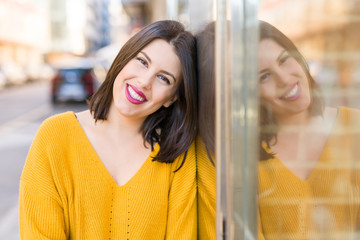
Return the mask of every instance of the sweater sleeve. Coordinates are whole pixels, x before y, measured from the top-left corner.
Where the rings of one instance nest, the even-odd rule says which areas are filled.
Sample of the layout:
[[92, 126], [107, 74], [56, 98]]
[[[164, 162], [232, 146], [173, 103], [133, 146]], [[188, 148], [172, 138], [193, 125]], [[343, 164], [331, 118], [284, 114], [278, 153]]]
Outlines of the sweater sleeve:
[[216, 238], [216, 200], [216, 170], [209, 157], [204, 144], [198, 136], [196, 144], [197, 174], [198, 201], [198, 240], [215, 240]]
[[32, 239], [67, 239], [63, 206], [53, 176], [53, 170], [50, 161], [50, 140], [53, 136], [51, 134], [52, 130], [46, 120], [40, 128], [30, 148], [22, 174], [20, 182], [19, 205], [19, 222], [21, 239], [31, 240]]
[[[188, 240], [197, 239], [197, 208], [196, 185], [196, 175], [195, 144], [192, 144], [187, 154], [185, 162], [181, 168], [177, 171], [174, 174], [170, 189], [169, 195], [168, 218], [167, 222], [166, 239]], [[181, 155], [174, 163], [173, 171], [175, 171], [180, 165], [183, 159], [183, 155]]]

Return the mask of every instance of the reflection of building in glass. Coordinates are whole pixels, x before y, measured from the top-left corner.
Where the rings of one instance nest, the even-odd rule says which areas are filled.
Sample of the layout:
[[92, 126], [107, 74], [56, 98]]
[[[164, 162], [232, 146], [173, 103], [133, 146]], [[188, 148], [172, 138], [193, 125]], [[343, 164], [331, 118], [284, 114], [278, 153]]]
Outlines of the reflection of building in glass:
[[352, 84], [359, 74], [358, 67], [360, 63], [359, 53], [360, 51], [360, 34], [358, 30], [360, 27], [359, 15], [360, 11], [360, 2], [356, 0], [346, 0], [342, 1], [334, 0], [268, 0], [262, 2], [259, 12], [260, 19], [267, 21], [273, 24], [289, 36], [298, 46], [307, 58], [319, 63], [326, 69], [334, 73], [338, 72], [337, 83], [346, 87]]
[[186, 13], [184, 13], [188, 11], [188, 1], [184, 0], [120, 0], [125, 10], [130, 17], [130, 27], [131, 32], [136, 32], [140, 28], [147, 24], [158, 20], [167, 19], [171, 19], [180, 21], [184, 23], [188, 23], [189, 19]]

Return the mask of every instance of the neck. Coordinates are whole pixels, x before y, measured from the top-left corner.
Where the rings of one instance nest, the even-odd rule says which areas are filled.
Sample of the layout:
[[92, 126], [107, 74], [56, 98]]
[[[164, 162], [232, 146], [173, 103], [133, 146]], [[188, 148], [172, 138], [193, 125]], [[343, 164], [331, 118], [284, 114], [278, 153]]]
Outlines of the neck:
[[289, 121], [282, 121], [278, 124], [279, 128], [278, 132], [278, 136], [282, 135], [283, 136], [290, 136], [307, 135], [312, 136], [310, 135], [322, 134], [330, 132], [336, 117], [336, 108], [331, 114], [331, 116], [326, 116], [330, 114], [327, 114], [325, 110], [323, 115], [312, 116], [309, 112], [307, 116], [291, 121], [293, 119], [288, 119]]
[[301, 126], [305, 126], [309, 124], [314, 117], [312, 116], [311, 115], [309, 111], [305, 111], [297, 114], [295, 114], [288, 116], [280, 116], [276, 117], [275, 115], [275, 119], [280, 129], [281, 128], [287, 126], [296, 126], [300, 127]]
[[102, 123], [104, 129], [107, 133], [107, 134], [127, 139], [130, 141], [132, 139], [141, 137], [142, 140], [142, 134], [140, 130], [144, 120], [142, 119], [133, 119], [125, 117], [120, 114], [117, 113], [115, 109], [110, 108], [109, 113], [107, 117], [107, 120]]

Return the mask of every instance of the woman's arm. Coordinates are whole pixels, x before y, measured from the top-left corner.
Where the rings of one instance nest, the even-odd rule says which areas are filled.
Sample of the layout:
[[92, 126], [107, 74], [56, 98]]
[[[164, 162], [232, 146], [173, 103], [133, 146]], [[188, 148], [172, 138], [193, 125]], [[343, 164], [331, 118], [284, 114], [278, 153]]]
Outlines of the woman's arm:
[[[167, 221], [166, 239], [188, 240], [197, 239], [197, 204], [196, 181], [196, 173], [195, 144], [192, 144], [188, 152], [185, 162], [181, 168], [177, 171], [174, 174], [169, 194], [168, 218]], [[175, 160], [179, 163], [182, 161], [183, 157], [181, 154], [180, 159]], [[174, 164], [176, 166], [174, 170], [181, 164]]]
[[63, 209], [57, 200], [53, 199], [49, 196], [45, 196], [39, 188], [27, 183], [21, 183], [20, 190], [19, 213], [19, 217], [20, 235], [21, 239], [47, 239], [51, 240], [58, 239], [67, 239], [65, 229], [65, 225]]
[[65, 229], [67, 229], [64, 215], [64, 211], [60, 197], [54, 181], [52, 168], [49, 160], [51, 153], [49, 153], [49, 128], [44, 123], [40, 128], [30, 148], [20, 181], [19, 214], [19, 222], [21, 239], [47, 239], [51, 240], [58, 239], [67, 239], [68, 234]]
[[210, 157], [214, 160], [213, 156], [209, 156], [203, 141], [197, 138], [196, 142], [196, 146], [197, 174], [198, 203], [198, 240], [216, 240], [216, 170], [214, 164], [211, 162]]

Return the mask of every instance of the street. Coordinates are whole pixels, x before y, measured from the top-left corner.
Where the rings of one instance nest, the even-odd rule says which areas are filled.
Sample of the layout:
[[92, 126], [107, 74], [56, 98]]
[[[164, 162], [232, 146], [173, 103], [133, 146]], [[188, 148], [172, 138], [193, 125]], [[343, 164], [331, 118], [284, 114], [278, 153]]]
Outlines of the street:
[[20, 86], [13, 87], [0, 90], [0, 107], [1, 111], [0, 120], [0, 207], [0, 239], [15, 240], [20, 239], [18, 228], [18, 195], [19, 181], [24, 163], [31, 143], [39, 126], [44, 119], [54, 114], [66, 111], [73, 111], [77, 112], [88, 108], [85, 103], [61, 103], [54, 106], [50, 101], [50, 91], [48, 82], [36, 82]]

